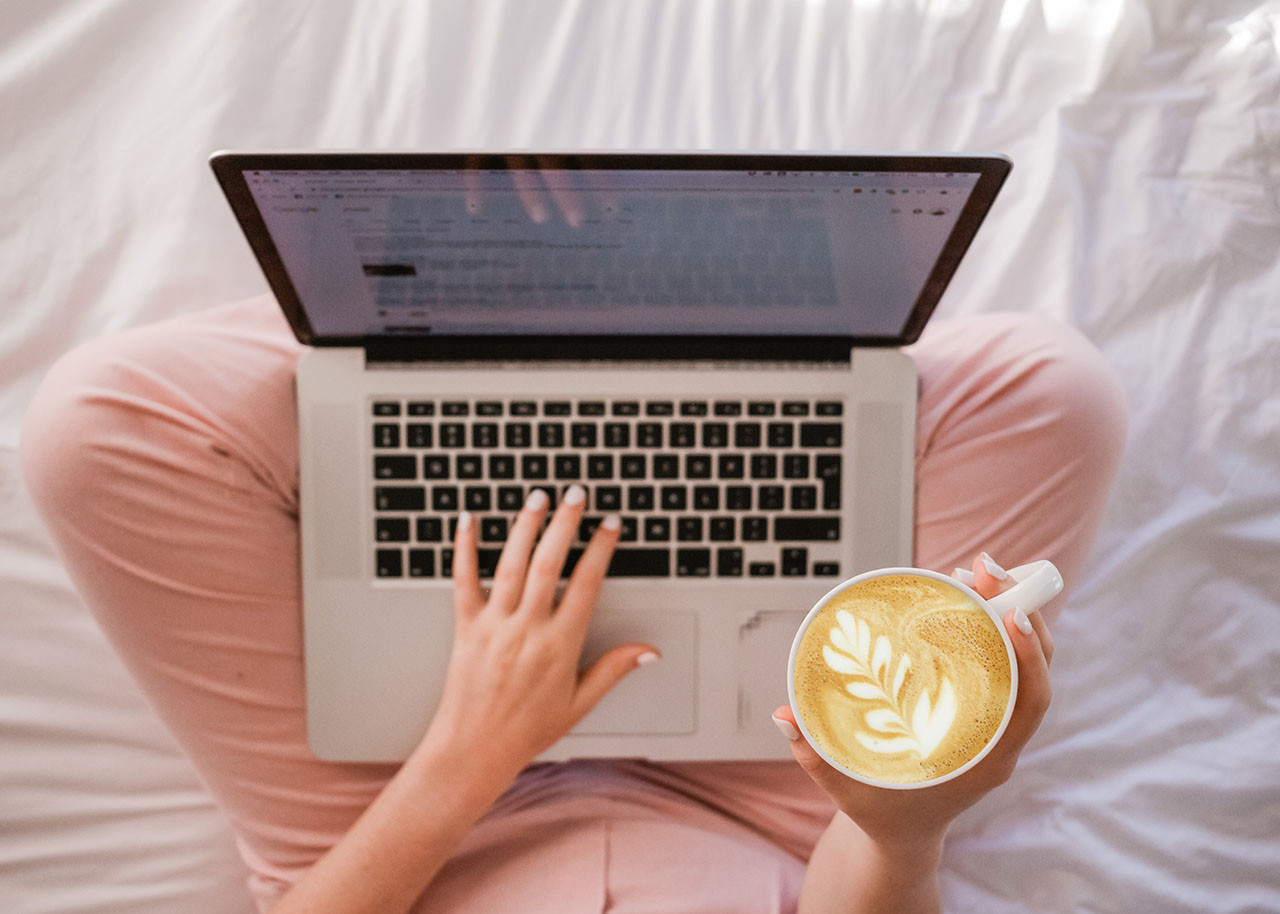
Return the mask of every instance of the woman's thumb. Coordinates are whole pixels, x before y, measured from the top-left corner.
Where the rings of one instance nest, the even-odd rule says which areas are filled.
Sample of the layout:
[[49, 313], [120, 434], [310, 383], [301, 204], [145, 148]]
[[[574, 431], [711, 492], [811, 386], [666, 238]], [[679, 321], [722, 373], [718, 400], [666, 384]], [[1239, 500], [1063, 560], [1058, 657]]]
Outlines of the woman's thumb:
[[789, 740], [792, 753], [797, 762], [809, 775], [819, 787], [830, 794], [834, 788], [844, 780], [844, 776], [829, 765], [804, 738], [801, 734], [790, 705], [776, 709], [772, 716], [779, 729]]

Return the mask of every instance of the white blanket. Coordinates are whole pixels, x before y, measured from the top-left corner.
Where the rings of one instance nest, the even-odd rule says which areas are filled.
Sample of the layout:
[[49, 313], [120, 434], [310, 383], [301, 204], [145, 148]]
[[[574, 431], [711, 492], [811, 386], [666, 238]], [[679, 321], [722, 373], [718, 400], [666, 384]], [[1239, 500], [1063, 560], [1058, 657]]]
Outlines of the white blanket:
[[1121, 370], [1133, 410], [1130, 445], [1090, 569], [1058, 627], [1054, 706], [1013, 779], [954, 826], [941, 881], [949, 910], [990, 912], [1280, 912], [1280, 182], [1280, 6], [1265, 0], [649, 0], [369, 2], [106, 0], [76, 3], [6, 0], [0, 14], [0, 622], [0, 909], [7, 914], [248, 911], [242, 873], [226, 825], [70, 590], [17, 478], [17, 429], [35, 384], [55, 357], [80, 339], [258, 292], [266, 286], [204, 162], [215, 148], [666, 148], [1004, 151], [1017, 167], [942, 304], [946, 314], [1026, 308], [1078, 325]]

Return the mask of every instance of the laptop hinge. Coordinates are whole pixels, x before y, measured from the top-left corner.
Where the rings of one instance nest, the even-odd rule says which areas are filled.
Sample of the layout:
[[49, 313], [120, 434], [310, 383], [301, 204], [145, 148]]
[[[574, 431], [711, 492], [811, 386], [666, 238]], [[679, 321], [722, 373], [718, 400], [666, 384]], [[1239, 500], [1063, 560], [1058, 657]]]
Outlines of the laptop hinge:
[[877, 340], [864, 342], [846, 337], [646, 337], [642, 336], [612, 337], [546, 336], [542, 337], [430, 337], [365, 339], [363, 343], [367, 363], [505, 362], [534, 363], [543, 362], [588, 363], [595, 362], [690, 363], [848, 363], [854, 345], [894, 345], [896, 341]]

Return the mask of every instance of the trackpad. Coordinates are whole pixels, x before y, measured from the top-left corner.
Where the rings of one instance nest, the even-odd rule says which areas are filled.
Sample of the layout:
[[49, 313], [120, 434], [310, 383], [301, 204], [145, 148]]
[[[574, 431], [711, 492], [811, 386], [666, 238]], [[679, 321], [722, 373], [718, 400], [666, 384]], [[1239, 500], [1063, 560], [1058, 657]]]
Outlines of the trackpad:
[[696, 729], [697, 639], [698, 621], [695, 613], [645, 610], [642, 615], [634, 612], [598, 613], [593, 620], [583, 650], [584, 669], [610, 649], [622, 644], [638, 641], [654, 645], [662, 655], [662, 660], [629, 672], [573, 730], [572, 734], [613, 735], [642, 733], [689, 734]]

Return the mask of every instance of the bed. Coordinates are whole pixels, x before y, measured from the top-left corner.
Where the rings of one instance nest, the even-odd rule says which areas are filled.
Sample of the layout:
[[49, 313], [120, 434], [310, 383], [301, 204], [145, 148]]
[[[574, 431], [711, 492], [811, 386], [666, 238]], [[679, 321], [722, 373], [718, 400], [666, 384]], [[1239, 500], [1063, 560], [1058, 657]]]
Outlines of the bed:
[[9, 0], [0, 10], [0, 127], [4, 140], [0, 235], [0, 909], [9, 914], [211, 914], [251, 910], [232, 835], [192, 769], [160, 726], [74, 593], [24, 492], [16, 457], [21, 416], [43, 372], [67, 347], [94, 336], [262, 291], [266, 287], [205, 164], [215, 148], [497, 148], [961, 150], [1008, 153], [1016, 170], [941, 305], [947, 315], [1008, 308], [1052, 314], [1081, 328], [1121, 372], [1132, 410], [1129, 445], [1090, 566], [1056, 632], [1055, 703], [1013, 779], [954, 826], [940, 879], [948, 911], [1275, 913], [1280, 895], [1280, 5], [1264, 0], [764, 0], [304, 3]]

